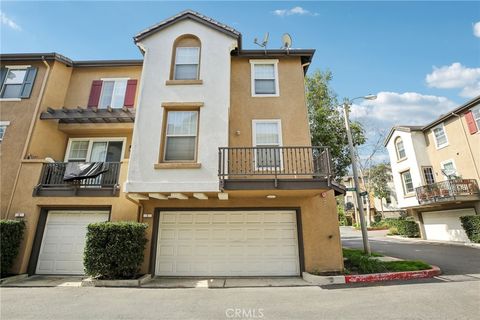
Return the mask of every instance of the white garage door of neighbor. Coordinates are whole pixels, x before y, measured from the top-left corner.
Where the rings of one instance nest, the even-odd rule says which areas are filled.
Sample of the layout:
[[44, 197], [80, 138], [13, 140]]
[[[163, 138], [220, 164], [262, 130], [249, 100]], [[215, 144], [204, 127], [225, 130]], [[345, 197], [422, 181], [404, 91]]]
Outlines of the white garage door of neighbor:
[[109, 217], [109, 211], [49, 211], [47, 217], [36, 269], [36, 274], [61, 274], [84, 275], [83, 255], [86, 239], [87, 226], [91, 223], [107, 221]]
[[464, 242], [470, 242], [461, 224], [460, 216], [475, 215], [475, 209], [458, 209], [456, 210], [449, 210], [429, 212], [423, 212], [422, 215], [427, 240], [457, 241]]
[[295, 211], [166, 211], [160, 213], [157, 248], [156, 269], [155, 274], [165, 276], [295, 276], [300, 274], [296, 215]]

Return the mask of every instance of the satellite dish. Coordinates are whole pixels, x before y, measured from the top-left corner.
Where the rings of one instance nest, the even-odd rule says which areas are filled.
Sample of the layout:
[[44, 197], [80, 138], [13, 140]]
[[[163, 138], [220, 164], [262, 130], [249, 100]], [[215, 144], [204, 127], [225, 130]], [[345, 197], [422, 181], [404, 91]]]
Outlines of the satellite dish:
[[291, 48], [292, 44], [292, 40], [291, 36], [287, 33], [284, 33], [282, 36], [282, 49], [286, 49], [289, 50]]
[[254, 43], [261, 47], [263, 47], [265, 50], [265, 54], [266, 52], [266, 47], [268, 43], [269, 35], [269, 34], [270, 33], [266, 32], [263, 39], [262, 43], [259, 43], [257, 38], [254, 39]]
[[448, 178], [457, 176], [456, 175], [456, 170], [452, 169], [441, 169], [442, 174], [446, 176]]

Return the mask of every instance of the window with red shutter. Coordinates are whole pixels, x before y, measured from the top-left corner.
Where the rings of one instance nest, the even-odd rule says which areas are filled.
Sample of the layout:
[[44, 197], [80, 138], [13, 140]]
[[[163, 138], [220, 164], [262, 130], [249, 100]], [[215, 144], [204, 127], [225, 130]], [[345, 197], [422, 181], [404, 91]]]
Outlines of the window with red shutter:
[[128, 80], [127, 85], [124, 102], [124, 106], [129, 107], [133, 107], [135, 98], [137, 84], [137, 80], [133, 79], [132, 80]]
[[474, 115], [472, 111], [470, 111], [464, 114], [470, 134], [475, 134], [478, 130], [477, 125], [475, 120]]
[[89, 100], [88, 101], [88, 105], [86, 105], [90, 108], [94, 108], [98, 107], [99, 102], [102, 88], [103, 81], [101, 80], [94, 80], [92, 83]]

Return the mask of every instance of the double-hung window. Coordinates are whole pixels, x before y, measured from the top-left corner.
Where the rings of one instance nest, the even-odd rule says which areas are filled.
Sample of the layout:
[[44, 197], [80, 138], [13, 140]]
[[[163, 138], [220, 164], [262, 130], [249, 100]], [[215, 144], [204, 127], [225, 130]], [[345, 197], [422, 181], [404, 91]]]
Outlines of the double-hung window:
[[282, 144], [281, 129], [281, 124], [280, 120], [253, 120], [253, 130], [254, 146], [256, 147], [255, 158], [255, 166], [257, 169], [281, 167], [282, 163], [281, 153], [279, 148]]
[[122, 108], [124, 105], [126, 89], [127, 89], [127, 83], [128, 79], [102, 79], [103, 81], [99, 104], [99, 108], [105, 108], [109, 107], [114, 108]]
[[9, 121], [0, 121], [0, 143], [3, 139], [7, 128], [10, 123]]
[[17, 100], [21, 99], [30, 98], [37, 71], [36, 67], [17, 65], [19, 66], [8, 66], [0, 68], [0, 99], [8, 99]]
[[174, 80], [197, 80], [199, 77], [199, 69], [200, 47], [177, 47], [176, 51], [174, 71]]
[[475, 120], [477, 130], [479, 130], [480, 128], [480, 105], [478, 105], [472, 109], [471, 110], [473, 116], [474, 122]]
[[406, 158], [406, 154], [403, 141], [402, 138], [398, 137], [395, 141], [395, 145], [397, 154], [397, 160], [401, 160]]
[[437, 126], [432, 129], [435, 141], [436, 147], [438, 149], [444, 147], [448, 145], [448, 140], [446, 134], [445, 129], [443, 124], [441, 124]]
[[413, 192], [414, 192], [414, 188], [411, 175], [410, 170], [408, 170], [403, 172], [402, 171], [401, 175], [404, 192], [405, 195], [409, 194]]
[[188, 162], [192, 162], [196, 160], [198, 117], [198, 111], [168, 111], [167, 116], [167, 120], [165, 132], [165, 142], [164, 161]]
[[265, 96], [279, 96], [278, 66], [278, 60], [250, 60], [251, 66], [251, 74], [252, 82], [251, 84], [252, 96], [258, 97]]

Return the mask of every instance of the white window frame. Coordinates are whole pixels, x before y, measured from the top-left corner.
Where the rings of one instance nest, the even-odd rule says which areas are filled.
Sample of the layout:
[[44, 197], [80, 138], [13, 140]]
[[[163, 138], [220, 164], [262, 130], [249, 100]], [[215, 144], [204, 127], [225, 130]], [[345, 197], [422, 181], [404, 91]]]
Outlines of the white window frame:
[[[402, 137], [399, 136], [395, 138], [394, 143], [397, 157], [397, 161], [401, 161], [407, 159], [407, 153], [406, 155], [405, 145]], [[398, 143], [401, 142], [403, 146], [403, 150], [405, 155], [404, 157], [400, 157], [400, 151], [399, 153]]]
[[113, 109], [120, 109], [124, 107], [124, 105], [123, 105], [120, 107], [112, 107], [111, 104], [114, 95], [113, 94], [117, 85], [117, 81], [126, 81], [127, 83], [125, 90], [124, 97], [124, 101], [125, 99], [126, 93], [128, 86], [128, 80], [132, 79], [131, 78], [127, 78], [123, 77], [125, 78], [103, 78], [99, 79], [102, 80], [102, 87], [99, 100], [98, 103], [98, 108], [101, 109], [105, 109], [107, 108], [100, 107], [100, 105], [104, 91], [104, 82], [109, 81], [113, 81], [114, 83], [114, 85], [112, 93], [112, 97], [110, 103], [110, 107]]
[[197, 72], [196, 79], [188, 79], [191, 80], [199, 80], [200, 78], [200, 69], [201, 51], [201, 47], [186, 47], [180, 46], [182, 47], [176, 47], [175, 50], [175, 55], [174, 68], [172, 78], [174, 80], [182, 81], [185, 80], [189, 81], [186, 79], [176, 79], [176, 68], [178, 63], [177, 62], [177, 53], [179, 48], [191, 49], [194, 48], [198, 49], [197, 66]]
[[[7, 72], [7, 76], [9, 71], [9, 70], [13, 69], [14, 70], [22, 70], [27, 69], [31, 67], [31, 65], [6, 65], [8, 66], [3, 66], [8, 70]], [[19, 97], [20, 98], [4, 98], [0, 97], [0, 101], [19, 101], [23, 100]], [[0, 85], [0, 93], [3, 93], [5, 83], [6, 79], [4, 79], [2, 83]]]
[[[400, 173], [400, 178], [401, 178], [404, 195], [405, 196], [409, 196], [414, 194], [415, 192], [415, 187], [413, 183], [413, 179], [410, 168], [401, 172]], [[410, 175], [410, 177], [412, 184], [413, 191], [407, 191], [406, 182], [405, 184], [404, 174], [408, 172]]]
[[4, 127], [3, 133], [0, 137], [0, 142], [3, 141], [4, 136], [8, 126], [10, 125], [10, 121], [0, 121], [0, 127]]
[[89, 143], [87, 151], [87, 153], [85, 161], [88, 162], [88, 158], [89, 160], [91, 155], [93, 144], [95, 142], [122, 142], [121, 158], [120, 161], [123, 161], [125, 154], [126, 143], [127, 141], [126, 137], [98, 137], [93, 138], [89, 137], [86, 137], [82, 138], [70, 138], [68, 141], [67, 148], [65, 153], [64, 162], [68, 162], [69, 160], [70, 151], [72, 143], [72, 142], [77, 141], [88, 141]]
[[[453, 159], [450, 159], [442, 161], [441, 160], [440, 165], [441, 169], [444, 170], [445, 168], [444, 169], [445, 164], [450, 163], [452, 163], [453, 167], [455, 171], [455, 175], [457, 176], [459, 175], [458, 172], [455, 162]], [[443, 174], [441, 175], [443, 176], [445, 181], [448, 180], [448, 177]]]
[[[167, 113], [165, 117], [164, 141], [162, 162], [169, 163], [197, 163], [198, 153], [199, 128], [200, 110], [178, 110], [172, 109], [174, 110], [166, 110]], [[194, 135], [176, 134], [168, 134], [168, 112], [194, 112], [197, 114], [196, 121], [196, 131], [194, 136], [195, 138], [195, 148], [194, 159], [190, 160], [166, 160], [167, 152], [167, 144], [168, 137], [191, 137]]]
[[[250, 60], [249, 60], [251, 67], [251, 93], [252, 97], [278, 97], [280, 96], [279, 85], [278, 66], [279, 60], [277, 59], [252, 59]], [[256, 94], [255, 91], [255, 65], [257, 65], [258, 64], [273, 64], [274, 66], [275, 82], [275, 94]]]
[[[477, 127], [477, 134], [480, 134], [480, 105], [478, 105], [470, 109], [471, 113], [472, 111], [472, 116], [475, 123]], [[475, 118], [475, 113], [473, 112], [478, 112], [479, 116], [479, 118]]]
[[[446, 130], [445, 131], [445, 127], [443, 123], [440, 124], [432, 128], [432, 133], [434, 141], [435, 141], [436, 149], [440, 149], [445, 147], [449, 145], [449, 142]], [[440, 128], [443, 130], [443, 131], [446, 141], [444, 144], [440, 145], [438, 143], [436, 135], [434, 130]]]
[[[282, 134], [282, 128], [281, 119], [256, 119], [252, 120], [252, 143], [254, 147], [260, 146], [261, 148], [262, 144], [258, 145], [256, 139], [256, 124], [259, 123], [275, 123], [277, 124], [279, 140], [278, 141], [278, 147], [282, 147], [283, 145]], [[275, 166], [269, 167], [258, 167], [257, 154], [258, 153], [254, 152], [255, 162], [255, 170], [259, 171], [264, 170], [270, 170], [275, 169]], [[279, 169], [277, 170], [283, 170], [283, 157], [280, 157], [280, 167], [276, 167]], [[269, 143], [268, 146], [272, 146]]]

